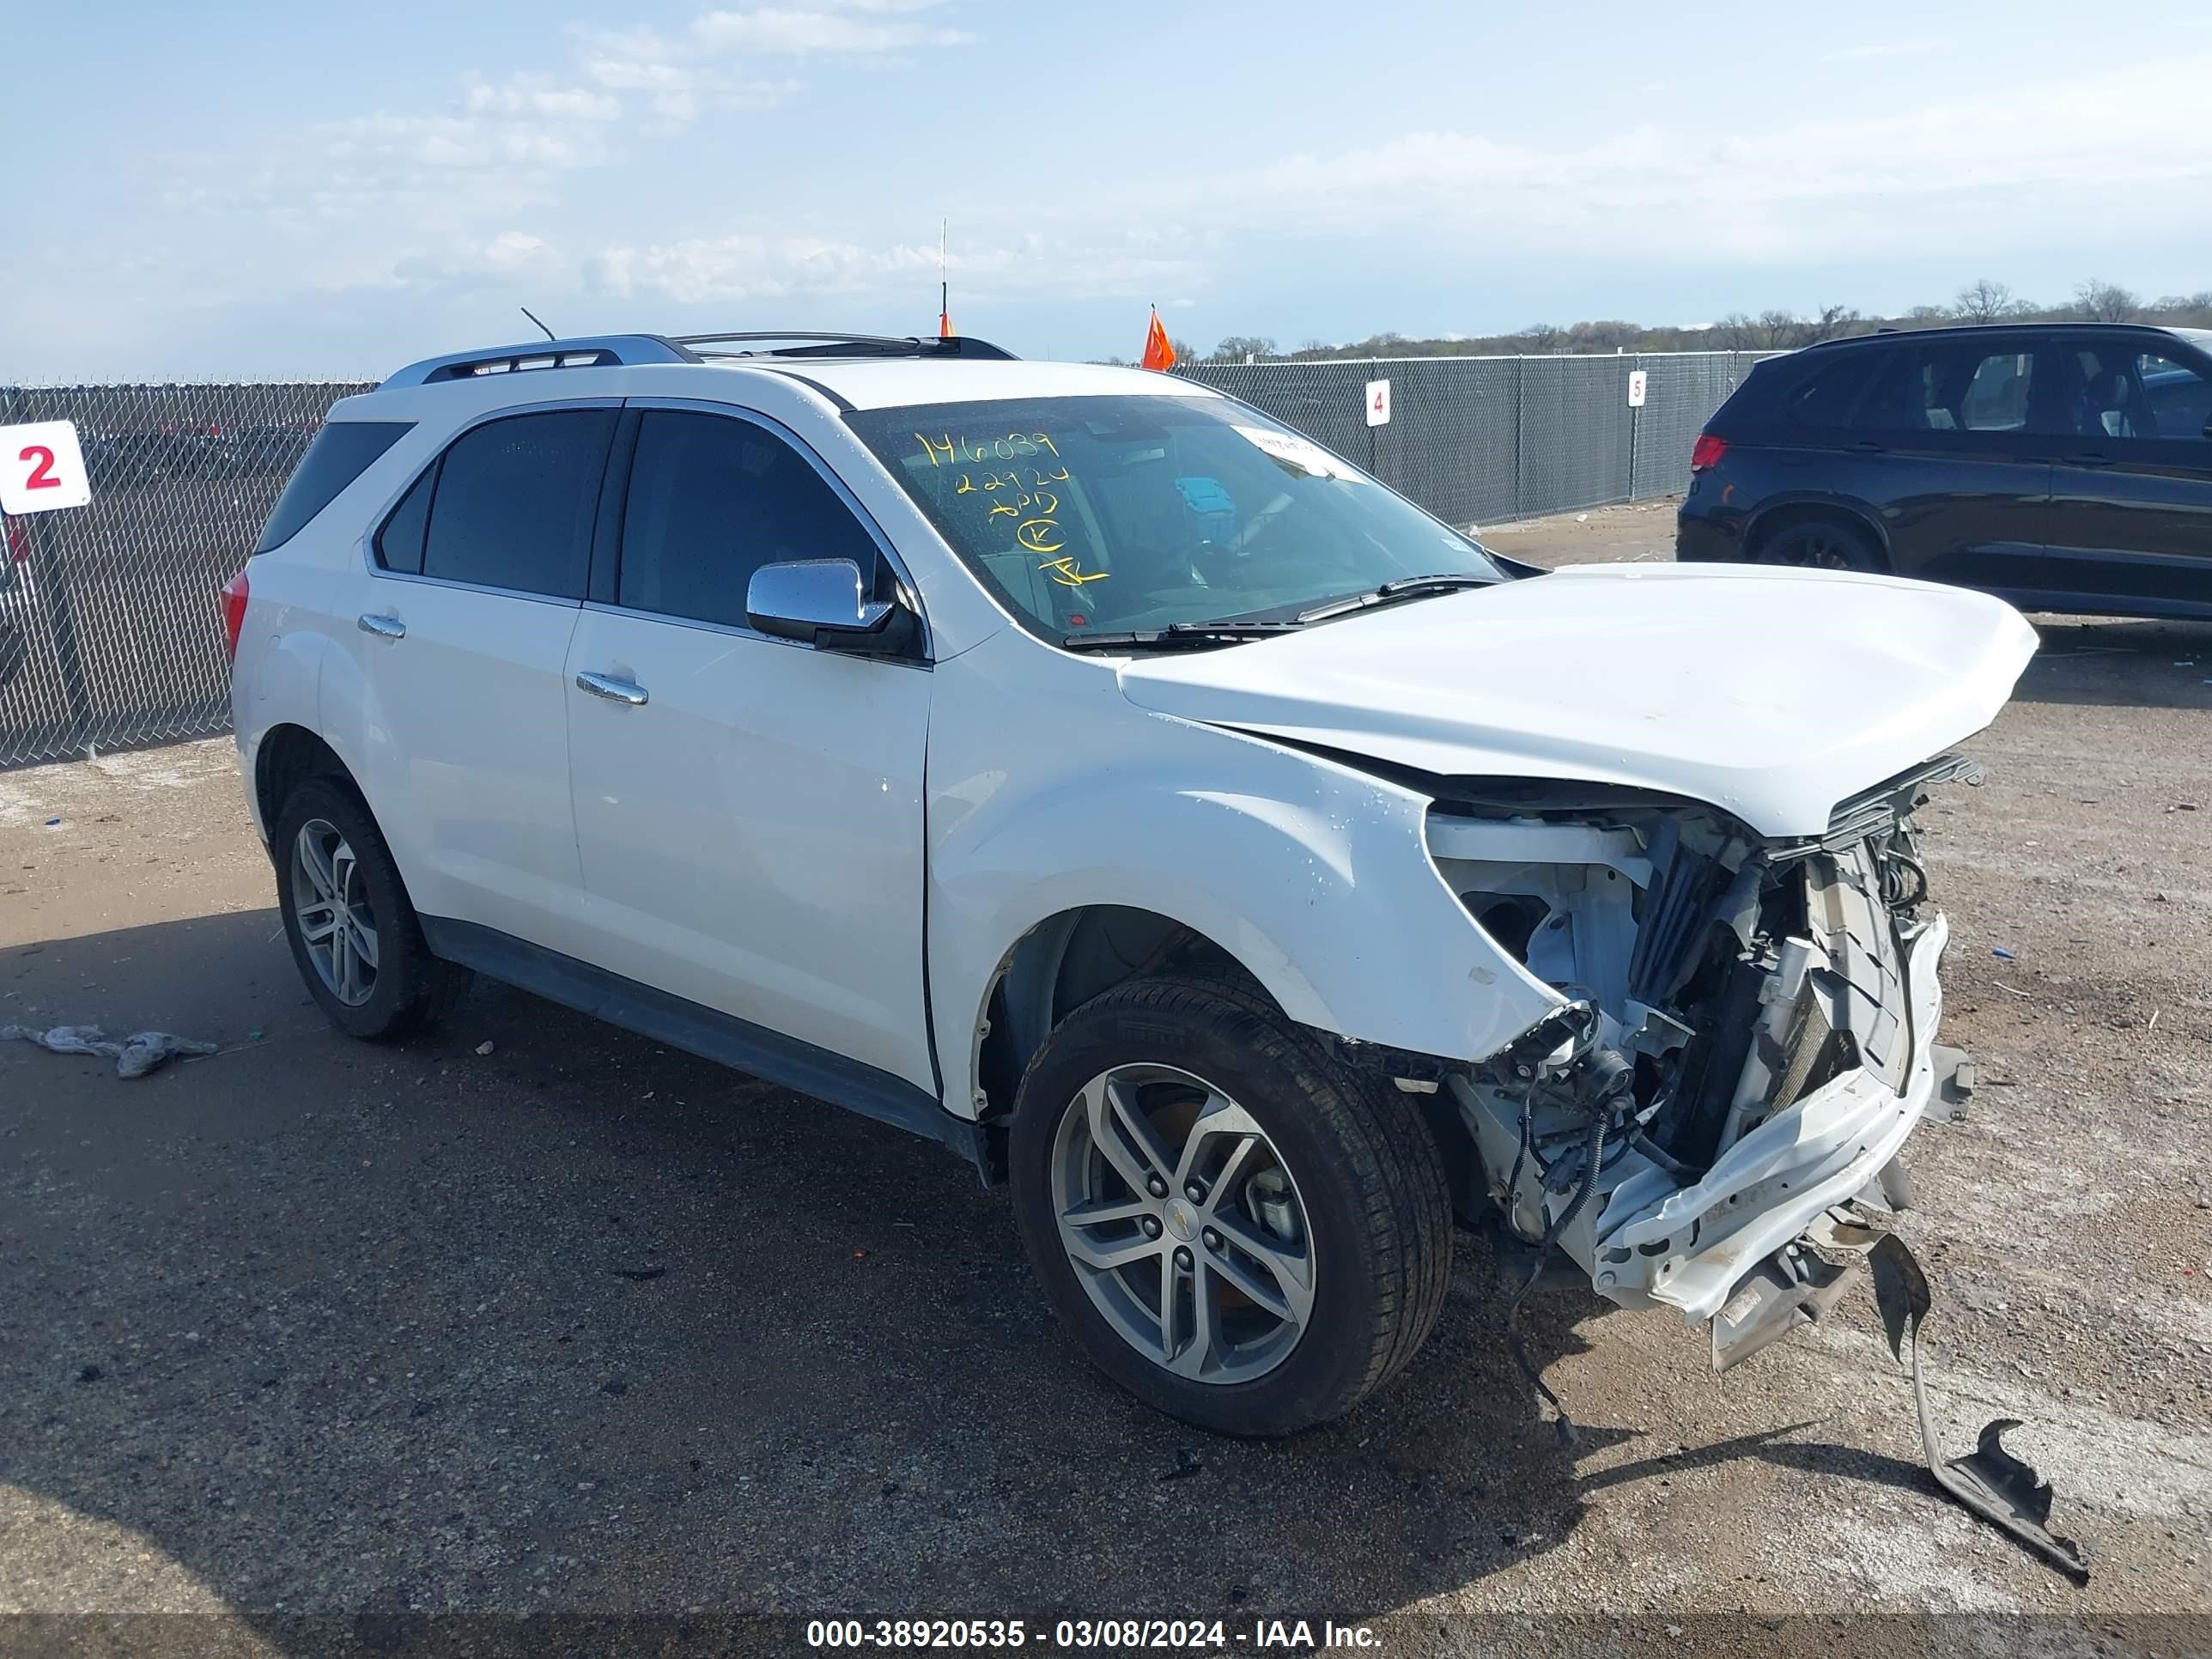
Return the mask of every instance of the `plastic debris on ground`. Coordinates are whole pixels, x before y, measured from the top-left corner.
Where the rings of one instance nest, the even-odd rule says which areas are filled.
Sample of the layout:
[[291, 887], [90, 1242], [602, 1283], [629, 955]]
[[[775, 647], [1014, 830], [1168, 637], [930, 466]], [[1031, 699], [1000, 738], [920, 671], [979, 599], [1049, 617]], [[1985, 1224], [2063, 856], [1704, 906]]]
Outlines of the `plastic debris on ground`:
[[107, 1040], [99, 1025], [58, 1025], [41, 1030], [11, 1024], [0, 1027], [0, 1041], [24, 1040], [58, 1054], [114, 1058], [118, 1077], [128, 1079], [146, 1076], [173, 1058], [210, 1055], [219, 1051], [219, 1044], [192, 1040], [167, 1032], [141, 1031], [119, 1042]]
[[2009, 961], [2017, 960], [2015, 955], [2012, 951], [2001, 946], [1993, 948], [1993, 956], [1999, 959]]

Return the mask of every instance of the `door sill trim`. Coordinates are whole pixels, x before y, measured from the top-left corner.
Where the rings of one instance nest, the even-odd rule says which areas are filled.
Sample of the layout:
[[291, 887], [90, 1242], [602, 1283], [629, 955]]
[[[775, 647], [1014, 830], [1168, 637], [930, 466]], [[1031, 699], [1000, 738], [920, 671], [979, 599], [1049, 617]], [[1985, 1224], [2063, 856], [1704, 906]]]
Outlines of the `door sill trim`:
[[918, 1086], [886, 1072], [479, 924], [425, 915], [419, 921], [433, 954], [568, 1007], [707, 1059], [942, 1143], [982, 1169], [986, 1167], [986, 1133], [980, 1124], [954, 1115]]

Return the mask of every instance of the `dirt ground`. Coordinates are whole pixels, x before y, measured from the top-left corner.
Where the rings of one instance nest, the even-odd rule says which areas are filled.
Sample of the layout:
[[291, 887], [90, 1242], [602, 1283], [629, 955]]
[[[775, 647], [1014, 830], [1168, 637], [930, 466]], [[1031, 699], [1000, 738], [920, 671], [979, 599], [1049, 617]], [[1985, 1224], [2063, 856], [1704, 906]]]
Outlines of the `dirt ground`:
[[[1899, 1222], [1935, 1283], [1926, 1344], [1936, 1413], [1954, 1452], [1992, 1416], [2025, 1419], [2008, 1443], [2056, 1485], [2053, 1528], [2086, 1543], [2095, 1577], [2079, 1589], [1940, 1496], [1921, 1466], [1909, 1394], [1863, 1291], [1830, 1322], [1712, 1379], [1701, 1332], [1555, 1291], [1526, 1321], [1534, 1354], [1583, 1430], [1562, 1449], [1504, 1352], [1496, 1263], [1484, 1237], [1464, 1233], [1445, 1319], [1407, 1374], [1347, 1420], [1279, 1444], [1218, 1440], [1150, 1414], [1089, 1371], [1043, 1312], [1001, 1194], [921, 1142], [489, 985], [433, 1041], [383, 1049], [335, 1036], [297, 984], [225, 742], [0, 775], [0, 1022], [165, 1028], [221, 1042], [221, 1054], [125, 1083], [104, 1063], [0, 1043], [0, 1613], [202, 1616], [105, 1627], [114, 1650], [318, 1653], [333, 1645], [318, 1615], [449, 1612], [1224, 1619], [1232, 1650], [1277, 1620], [1364, 1625], [1387, 1654], [1551, 1651], [1569, 1614], [1614, 1645], [1851, 1650], [1844, 1612], [1978, 1615], [1927, 1639], [1960, 1650], [2203, 1651], [2212, 1612], [2212, 627], [2038, 618], [2046, 646], [1977, 753], [1989, 783], [1946, 793], [1927, 819], [1936, 894], [1953, 918], [1947, 1034], [1978, 1055], [1982, 1083], [1963, 1123], [1923, 1128], [1910, 1152], [1920, 1205]], [[1535, 560], [1668, 556], [1669, 502], [1484, 531], [1504, 553]], [[0, 1620], [0, 1653], [55, 1650], [88, 1626]], [[702, 1626], [793, 1642], [781, 1626]]]

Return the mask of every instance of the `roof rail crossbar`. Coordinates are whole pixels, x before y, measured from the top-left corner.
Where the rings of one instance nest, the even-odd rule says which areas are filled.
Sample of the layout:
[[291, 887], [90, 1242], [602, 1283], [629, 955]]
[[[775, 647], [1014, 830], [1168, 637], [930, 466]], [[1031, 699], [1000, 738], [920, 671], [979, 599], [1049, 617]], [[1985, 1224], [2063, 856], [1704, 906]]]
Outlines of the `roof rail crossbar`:
[[702, 359], [680, 343], [654, 335], [617, 335], [543, 341], [451, 354], [410, 364], [384, 380], [381, 389], [476, 379], [492, 374], [568, 368], [700, 362]]
[[[1011, 361], [1014, 355], [991, 343], [971, 337], [885, 337], [865, 334], [802, 331], [761, 331], [702, 334], [672, 337], [671, 344], [696, 351], [702, 359], [731, 359], [758, 357], [943, 356]], [[757, 345], [759, 349], [713, 350], [702, 348]], [[777, 342], [799, 343], [785, 345], [769, 344]]]

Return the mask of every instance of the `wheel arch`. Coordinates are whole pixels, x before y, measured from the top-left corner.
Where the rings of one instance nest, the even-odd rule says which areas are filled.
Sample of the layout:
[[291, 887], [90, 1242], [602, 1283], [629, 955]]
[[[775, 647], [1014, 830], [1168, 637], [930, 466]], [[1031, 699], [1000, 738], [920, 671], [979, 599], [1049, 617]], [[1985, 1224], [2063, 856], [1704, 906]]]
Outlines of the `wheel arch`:
[[1763, 505], [1747, 522], [1744, 537], [1745, 557], [1757, 561], [1773, 538], [1791, 528], [1810, 522], [1838, 523], [1866, 536], [1887, 568], [1895, 568], [1889, 538], [1879, 514], [1861, 501], [1836, 496], [1798, 496], [1780, 499]]
[[1128, 904], [1092, 903], [1066, 908], [1033, 924], [1006, 951], [988, 986], [973, 1028], [976, 1035], [969, 1062], [980, 1117], [1002, 1124], [1024, 1071], [1052, 1030], [1073, 1010], [1113, 987], [1143, 975], [1172, 969], [1210, 969], [1237, 980], [1279, 1012], [1282, 1005], [1249, 967], [1199, 927], [1159, 911]]
[[335, 780], [366, 804], [365, 795], [342, 758], [324, 738], [303, 726], [288, 722], [273, 726], [262, 733], [256, 745], [253, 784], [255, 806], [266, 832], [273, 837], [279, 812], [294, 790], [311, 778], [322, 777]]

